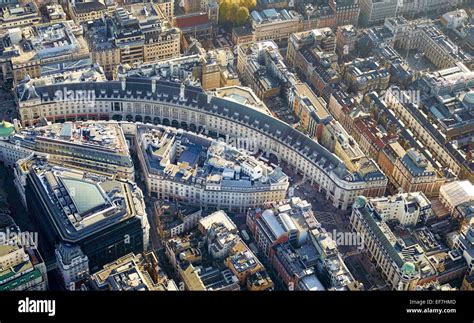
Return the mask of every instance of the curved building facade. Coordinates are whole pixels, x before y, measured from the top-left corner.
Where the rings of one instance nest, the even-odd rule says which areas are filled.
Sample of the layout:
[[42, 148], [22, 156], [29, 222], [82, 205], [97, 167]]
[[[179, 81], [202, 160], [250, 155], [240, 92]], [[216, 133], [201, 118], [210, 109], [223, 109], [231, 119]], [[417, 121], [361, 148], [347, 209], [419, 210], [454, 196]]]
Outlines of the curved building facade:
[[136, 141], [137, 153], [144, 177], [148, 193], [158, 198], [175, 201], [184, 201], [188, 204], [209, 208], [245, 211], [249, 208], [284, 199], [289, 185], [288, 176], [283, 173], [280, 168], [274, 168], [259, 160], [244, 151], [230, 145], [190, 132], [169, 127], [145, 125], [136, 126]]
[[202, 89], [171, 82], [138, 78], [131, 78], [120, 81], [67, 83], [34, 86], [31, 81], [20, 84], [17, 88], [17, 95], [19, 106], [19, 114], [23, 125], [34, 125], [44, 118], [52, 122], [61, 122], [73, 120], [108, 119], [160, 124], [184, 128], [211, 136], [225, 136], [236, 139], [251, 139], [267, 156], [272, 155], [287, 163], [301, 174], [336, 207], [347, 210], [359, 194], [370, 197], [383, 196], [388, 181], [373, 160], [356, 172], [349, 172], [344, 164], [340, 159], [313, 140], [284, 122], [256, 110], [243, 104], [206, 94]]

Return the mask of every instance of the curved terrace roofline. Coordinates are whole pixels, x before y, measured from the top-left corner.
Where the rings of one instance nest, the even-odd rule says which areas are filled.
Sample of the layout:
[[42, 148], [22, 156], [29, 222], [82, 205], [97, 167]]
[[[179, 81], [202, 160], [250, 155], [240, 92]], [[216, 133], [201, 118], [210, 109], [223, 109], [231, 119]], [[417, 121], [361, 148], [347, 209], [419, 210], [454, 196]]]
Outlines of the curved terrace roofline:
[[[206, 94], [201, 88], [162, 80], [141, 78], [128, 78], [117, 81], [70, 83], [65, 83], [37, 86], [36, 90], [43, 103], [54, 102], [57, 91], [61, 91], [65, 94], [82, 91], [91, 91], [95, 100], [125, 100], [132, 98], [144, 102], [173, 105], [177, 107], [184, 107], [204, 113], [227, 119], [233, 122], [238, 122], [245, 126], [252, 128], [271, 138], [278, 140], [318, 167], [323, 170], [332, 164], [331, 170], [341, 179], [353, 182], [357, 176], [348, 172], [347, 168], [342, 160], [315, 141], [284, 122], [241, 103]], [[325, 158], [324, 164], [318, 164], [323, 157]], [[182, 87], [184, 87], [184, 96], [181, 96]], [[171, 116], [170, 119], [176, 119]]]

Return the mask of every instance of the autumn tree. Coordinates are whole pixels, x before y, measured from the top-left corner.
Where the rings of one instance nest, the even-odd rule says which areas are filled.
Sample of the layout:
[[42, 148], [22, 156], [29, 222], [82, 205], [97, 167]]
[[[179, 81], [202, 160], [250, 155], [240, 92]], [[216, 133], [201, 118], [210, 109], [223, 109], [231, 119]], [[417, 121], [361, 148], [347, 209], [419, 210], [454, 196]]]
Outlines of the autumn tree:
[[256, 0], [223, 0], [220, 2], [219, 15], [219, 19], [222, 23], [226, 24], [230, 24], [234, 26], [240, 26], [246, 23], [250, 15], [249, 12], [255, 8], [256, 4]]
[[246, 23], [249, 17], [249, 9], [241, 6], [241, 7], [238, 8], [235, 17], [235, 24], [239, 26], [240, 26]]

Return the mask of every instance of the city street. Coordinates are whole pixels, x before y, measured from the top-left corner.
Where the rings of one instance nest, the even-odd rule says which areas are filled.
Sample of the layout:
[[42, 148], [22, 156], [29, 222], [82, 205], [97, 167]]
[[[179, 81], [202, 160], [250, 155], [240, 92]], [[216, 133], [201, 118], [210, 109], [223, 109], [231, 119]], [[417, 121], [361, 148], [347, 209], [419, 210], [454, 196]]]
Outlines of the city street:
[[357, 280], [363, 283], [365, 290], [388, 290], [385, 282], [382, 278], [380, 274], [375, 267], [373, 263], [371, 263], [368, 257], [362, 252], [358, 252], [346, 257], [344, 260], [346, 265]]
[[[293, 179], [291, 186], [294, 188], [294, 195], [306, 200], [311, 203], [313, 211], [317, 220], [328, 233], [343, 233], [350, 232], [349, 223], [351, 210], [341, 210], [334, 207], [325, 198], [322, 194], [318, 192], [307, 182], [303, 181], [303, 176], [296, 174], [293, 170], [288, 167], [282, 166], [284, 172]], [[373, 290], [371, 289], [383, 290], [385, 283], [380, 274], [363, 251], [358, 250], [358, 246], [350, 245], [338, 245], [338, 248], [341, 253], [345, 263], [353, 274], [355, 279], [363, 283], [366, 290]]]
[[11, 122], [15, 117], [16, 119], [16, 111], [15, 107], [16, 107], [14, 99], [14, 96], [12, 92], [0, 87], [0, 121], [5, 120]]
[[[165, 253], [165, 249], [160, 236], [159, 236], [155, 219], [154, 215], [153, 206], [155, 199], [151, 198], [146, 195], [146, 190], [145, 185], [140, 175], [137, 175], [136, 174], [137, 179], [136, 181], [138, 186], [140, 187], [145, 197], [144, 198], [146, 207], [146, 211], [150, 228], [150, 249], [154, 251], [158, 258], [161, 269], [165, 272], [167, 276], [175, 280], [176, 283], [180, 281], [174, 269], [169, 262]], [[141, 173], [140, 172], [140, 168], [136, 168], [137, 174]], [[138, 167], [138, 162], [134, 160], [136, 167]]]

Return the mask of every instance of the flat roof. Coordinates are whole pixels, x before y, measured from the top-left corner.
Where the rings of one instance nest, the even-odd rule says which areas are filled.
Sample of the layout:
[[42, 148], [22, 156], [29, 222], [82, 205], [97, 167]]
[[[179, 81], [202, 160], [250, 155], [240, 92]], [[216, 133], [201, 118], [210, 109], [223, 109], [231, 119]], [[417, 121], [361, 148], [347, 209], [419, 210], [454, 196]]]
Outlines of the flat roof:
[[326, 110], [325, 106], [326, 102], [321, 98], [316, 96], [316, 95], [311, 89], [308, 85], [307, 83], [300, 83], [295, 85], [295, 87], [300, 94], [307, 97], [314, 108], [314, 110], [318, 117], [322, 120], [327, 118], [331, 116], [329, 112]]
[[222, 223], [229, 231], [233, 231], [237, 229], [236, 225], [233, 222], [228, 216], [225, 212], [220, 210], [215, 212], [211, 214], [206, 217], [202, 218], [199, 222], [203, 227], [206, 231], [210, 228], [213, 223]]
[[38, 203], [49, 210], [48, 217], [62, 241], [72, 243], [83, 239], [126, 220], [141, 221], [140, 217], [144, 215], [143, 203], [141, 190], [129, 182], [116, 179], [112, 176], [79, 169], [72, 166], [67, 168], [51, 162], [46, 162], [40, 158], [27, 159], [22, 167], [31, 171], [27, 174], [31, 180], [33, 190], [42, 197]]

